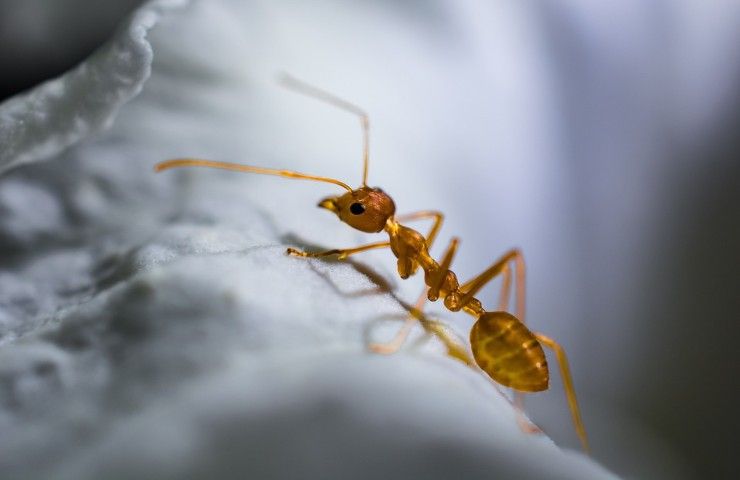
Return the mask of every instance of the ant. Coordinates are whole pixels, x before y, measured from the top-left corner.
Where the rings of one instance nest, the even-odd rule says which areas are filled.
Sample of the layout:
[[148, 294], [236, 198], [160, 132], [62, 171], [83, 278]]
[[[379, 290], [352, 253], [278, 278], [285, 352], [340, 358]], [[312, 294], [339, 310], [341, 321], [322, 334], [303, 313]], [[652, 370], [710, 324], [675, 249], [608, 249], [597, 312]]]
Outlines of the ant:
[[[396, 217], [394, 200], [381, 189], [367, 186], [369, 158], [369, 117], [362, 109], [330, 93], [286, 75], [280, 81], [286, 87], [354, 114], [360, 118], [363, 135], [363, 173], [361, 186], [354, 189], [340, 180], [291, 171], [200, 159], [184, 158], [165, 161], [154, 166], [157, 172], [179, 167], [205, 167], [330, 183], [343, 188], [347, 193], [322, 199], [317, 205], [336, 214], [339, 220], [360, 231], [368, 233], [386, 232], [390, 240], [367, 244], [352, 248], [312, 252], [289, 248], [286, 253], [294, 257], [314, 258], [336, 256], [341, 259], [367, 250], [389, 248], [397, 259], [397, 268], [401, 279], [407, 279], [420, 268], [424, 271], [425, 287], [411, 314], [395, 337], [388, 343], [370, 345], [374, 352], [387, 354], [394, 353], [402, 346], [416, 321], [420, 321], [426, 330], [441, 339], [447, 348], [448, 354], [472, 366], [466, 349], [458, 345], [440, 325], [424, 319], [422, 312], [425, 302], [443, 299], [444, 306], [452, 312], [463, 311], [476, 318], [470, 334], [470, 343], [475, 364], [494, 380], [516, 392], [518, 412], [522, 409], [522, 392], [531, 393], [548, 390], [549, 371], [542, 345], [553, 350], [557, 359], [575, 429], [584, 449], [588, 451], [587, 437], [580, 413], [565, 351], [556, 341], [542, 334], [530, 331], [525, 325], [525, 265], [522, 251], [513, 248], [481, 273], [462, 285], [450, 267], [459, 243], [458, 237], [452, 238], [440, 262], [430, 256], [429, 251], [442, 225], [444, 215], [437, 211], [421, 211]], [[497, 311], [487, 311], [475, 296], [486, 284], [501, 274], [502, 278], [500, 305]], [[433, 223], [426, 236], [406, 226], [400, 222], [433, 218]], [[510, 266], [513, 262], [516, 281], [516, 315], [507, 312], [512, 273]], [[529, 431], [539, 431], [534, 425], [528, 425]]]

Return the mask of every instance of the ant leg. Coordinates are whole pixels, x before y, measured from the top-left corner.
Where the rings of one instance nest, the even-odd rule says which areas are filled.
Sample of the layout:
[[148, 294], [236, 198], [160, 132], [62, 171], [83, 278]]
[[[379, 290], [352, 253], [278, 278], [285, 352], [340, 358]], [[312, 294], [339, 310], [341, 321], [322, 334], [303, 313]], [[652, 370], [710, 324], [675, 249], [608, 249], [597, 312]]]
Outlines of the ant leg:
[[[416, 320], [419, 320], [426, 331], [440, 339], [446, 346], [448, 355], [460, 360], [469, 365], [474, 364], [465, 348], [460, 345], [452, 337], [442, 326], [439, 322], [434, 322], [425, 318], [423, 314], [423, 308], [430, 295], [437, 296], [438, 291], [446, 276], [458, 245], [458, 239], [454, 237], [451, 241], [438, 272], [430, 282], [432, 286], [425, 287], [416, 303], [413, 311], [395, 337], [389, 342], [385, 344], [372, 344], [370, 347], [374, 352], [388, 354], [396, 352], [403, 344], [408, 336]], [[430, 290], [437, 293], [430, 294]], [[427, 212], [418, 212], [422, 214]], [[435, 225], [439, 224], [438, 220]]]
[[392, 354], [399, 350], [408, 336], [416, 320], [420, 320], [422, 315], [421, 313], [424, 305], [427, 299], [426, 294], [428, 288], [425, 287], [415, 305], [413, 310], [407, 318], [404, 324], [391, 341], [386, 343], [373, 343], [368, 346], [373, 352], [383, 354]]
[[433, 273], [430, 276], [428, 283], [429, 284], [428, 297], [431, 301], [435, 301], [439, 298], [440, 290], [448, 278], [449, 269], [459, 244], [459, 240], [457, 237], [453, 237], [442, 259], [438, 269]]
[[299, 257], [316, 258], [334, 255], [337, 255], [340, 260], [345, 258], [350, 255], [368, 250], [375, 249], [385, 248], [390, 246], [390, 242], [378, 242], [347, 249], [333, 249], [321, 252], [307, 252], [290, 247], [286, 252], [289, 255]]
[[507, 264], [502, 271], [502, 281], [501, 288], [499, 296], [499, 300], [498, 311], [507, 311], [510, 296], [511, 282], [511, 269]]
[[516, 292], [515, 290], [516, 302], [516, 310], [515, 315], [520, 321], [524, 322], [525, 308], [525, 266], [522, 254], [519, 249], [512, 249], [506, 253], [490, 267], [474, 278], [459, 287], [464, 294], [460, 302], [464, 307], [474, 296], [479, 291], [489, 282], [494, 278], [509, 269], [508, 265], [511, 261], [515, 261]]
[[[516, 288], [516, 316], [522, 323], [526, 323], [524, 316], [525, 310], [525, 265], [522, 253], [518, 250], [509, 251], [504, 257], [508, 257], [510, 253], [514, 254], [513, 260], [515, 264]], [[502, 280], [498, 309], [501, 311], [508, 311], [508, 306], [510, 298], [511, 281], [512, 271], [509, 263], [505, 263], [501, 272]], [[540, 429], [530, 422], [524, 419], [524, 394], [514, 390], [514, 405], [520, 413], [518, 418], [520, 426], [524, 430], [530, 433], [537, 433], [541, 431]]]
[[[514, 399], [512, 405], [516, 411], [517, 422], [521, 430], [529, 434], [543, 433], [541, 429], [527, 418], [525, 413], [524, 398], [524, 393], [515, 390], [513, 391]], [[498, 311], [507, 311], [510, 297], [512, 270], [507, 263], [502, 271], [502, 281], [499, 299]], [[516, 278], [522, 278], [518, 274]]]
[[[525, 279], [526, 271], [524, 259], [520, 250], [516, 249], [512, 251], [514, 255], [516, 286], [515, 296], [516, 306], [515, 316], [523, 323], [526, 324], [525, 315], [525, 303], [526, 297], [525, 286], [526, 284]], [[518, 412], [518, 421], [523, 431], [530, 433], [541, 433], [541, 429], [525, 417], [525, 408], [524, 401], [525, 397], [523, 393], [516, 391], [514, 393], [514, 405]], [[508, 311], [509, 292], [511, 277], [511, 269], [507, 263], [503, 273], [503, 278], [500, 305], [501, 310]]]
[[537, 333], [534, 334], [539, 342], [553, 350], [555, 352], [565, 390], [567, 400], [576, 432], [582, 444], [584, 451], [589, 452], [589, 449], [586, 432], [582, 420], [579, 407], [577, 402], [575, 390], [566, 354], [563, 348], [556, 342], [547, 336]]
[[[442, 225], [444, 219], [444, 215], [440, 211], [425, 210], [397, 216], [396, 220], [400, 222], [404, 222], [428, 218], [435, 218], [432, 226], [426, 236], [425, 239], [427, 250], [431, 249], [432, 246]], [[417, 264], [409, 274], [413, 274], [418, 266]]]
[[[427, 300], [427, 288], [425, 287], [412, 312], [393, 340], [385, 344], [372, 344], [368, 347], [376, 353], [389, 354], [395, 353], [404, 343], [417, 319], [421, 322], [426, 331], [438, 337], [445, 345], [449, 355], [460, 360], [469, 365], [473, 365], [472, 361], [464, 348], [454, 341], [446, 331], [438, 323], [429, 321], [423, 316], [422, 309]], [[288, 248], [287, 252], [289, 255], [314, 258], [323, 256], [338, 255], [340, 259], [352, 254], [371, 249], [382, 248], [389, 246], [389, 242], [379, 242], [349, 249], [335, 249], [317, 253], [311, 253]]]
[[478, 367], [468, 352], [467, 348], [454, 339], [452, 335], [448, 332], [440, 322], [423, 319], [422, 324], [425, 330], [438, 338], [442, 341], [446, 348], [449, 356], [458, 360], [473, 368], [477, 369]]
[[[525, 304], [526, 296], [525, 287], [526, 283], [525, 279], [526, 271], [524, 259], [522, 253], [519, 249], [513, 249], [506, 253], [490, 267], [480, 274], [464, 284], [459, 289], [466, 293], [461, 302], [462, 306], [488, 282], [500, 274], [503, 276], [499, 303], [499, 309], [507, 312], [510, 294], [511, 280], [511, 273], [510, 263], [514, 261], [515, 291], [516, 308], [515, 315], [521, 322], [525, 324]], [[524, 416], [524, 394], [515, 390], [514, 395], [514, 405], [518, 413], [517, 420], [522, 430], [528, 433], [540, 433], [540, 429]]]
[[[453, 237], [444, 255], [438, 270], [429, 280], [429, 287], [427, 291], [427, 299], [434, 301], [438, 298], [442, 286], [448, 278], [449, 269], [459, 244], [459, 238]], [[453, 340], [439, 322], [431, 322], [422, 318], [422, 324], [426, 331], [435, 335], [444, 343], [447, 348], [448, 355], [461, 361], [470, 366], [476, 365], [468, 353], [466, 349]]]
[[381, 354], [392, 354], [398, 351], [405, 341], [409, 334], [416, 320], [420, 321], [426, 331], [440, 339], [447, 349], [447, 354], [452, 357], [457, 359], [470, 366], [474, 366], [475, 364], [464, 346], [463, 346], [450, 335], [439, 322], [431, 321], [425, 318], [423, 314], [423, 307], [427, 300], [427, 288], [425, 287], [416, 303], [414, 308], [402, 327], [391, 341], [383, 344], [375, 343], [368, 345], [373, 352]]
[[[409, 334], [416, 320], [422, 318], [421, 314], [423, 307], [427, 300], [427, 287], [425, 287], [415, 305], [415, 312], [411, 314], [394, 338], [390, 342], [383, 344], [374, 343], [370, 345], [370, 349], [377, 353], [388, 354], [394, 353], [402, 346]], [[425, 238], [426, 239], [427, 249], [431, 247], [442, 225], [444, 215], [438, 211], [425, 210], [402, 215], [397, 217], [398, 222], [404, 222], [434, 217], [433, 225]]]

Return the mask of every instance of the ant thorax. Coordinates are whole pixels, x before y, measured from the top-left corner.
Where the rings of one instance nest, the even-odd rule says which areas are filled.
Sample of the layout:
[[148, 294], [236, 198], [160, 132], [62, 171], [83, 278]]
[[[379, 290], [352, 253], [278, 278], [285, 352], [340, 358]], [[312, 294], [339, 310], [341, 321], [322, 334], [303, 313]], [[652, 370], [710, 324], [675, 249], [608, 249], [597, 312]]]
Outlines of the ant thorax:
[[393, 221], [388, 224], [386, 228], [390, 238], [390, 247], [392, 252], [398, 259], [398, 270], [401, 278], [407, 278], [414, 273], [420, 265], [425, 271], [438, 265], [436, 263], [429, 254], [425, 237], [417, 231]]

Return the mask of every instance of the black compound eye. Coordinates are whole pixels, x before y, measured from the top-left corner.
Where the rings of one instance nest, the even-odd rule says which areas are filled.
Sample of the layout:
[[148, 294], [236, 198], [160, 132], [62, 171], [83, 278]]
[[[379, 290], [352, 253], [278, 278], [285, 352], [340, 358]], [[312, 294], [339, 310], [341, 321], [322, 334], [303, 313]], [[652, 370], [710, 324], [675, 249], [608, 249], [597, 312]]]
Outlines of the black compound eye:
[[350, 205], [350, 212], [355, 215], [359, 215], [365, 212], [365, 208], [361, 203], [355, 202]]

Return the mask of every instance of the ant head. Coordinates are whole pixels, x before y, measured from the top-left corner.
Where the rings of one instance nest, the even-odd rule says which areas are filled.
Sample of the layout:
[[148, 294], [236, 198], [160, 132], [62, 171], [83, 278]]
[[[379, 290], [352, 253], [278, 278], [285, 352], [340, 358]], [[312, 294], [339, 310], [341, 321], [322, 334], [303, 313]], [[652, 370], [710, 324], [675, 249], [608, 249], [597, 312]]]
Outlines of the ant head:
[[380, 189], [363, 186], [337, 197], [329, 197], [322, 200], [318, 205], [335, 213], [341, 221], [358, 230], [369, 233], [380, 232], [385, 226], [387, 221], [395, 212], [395, 205], [391, 197]]

